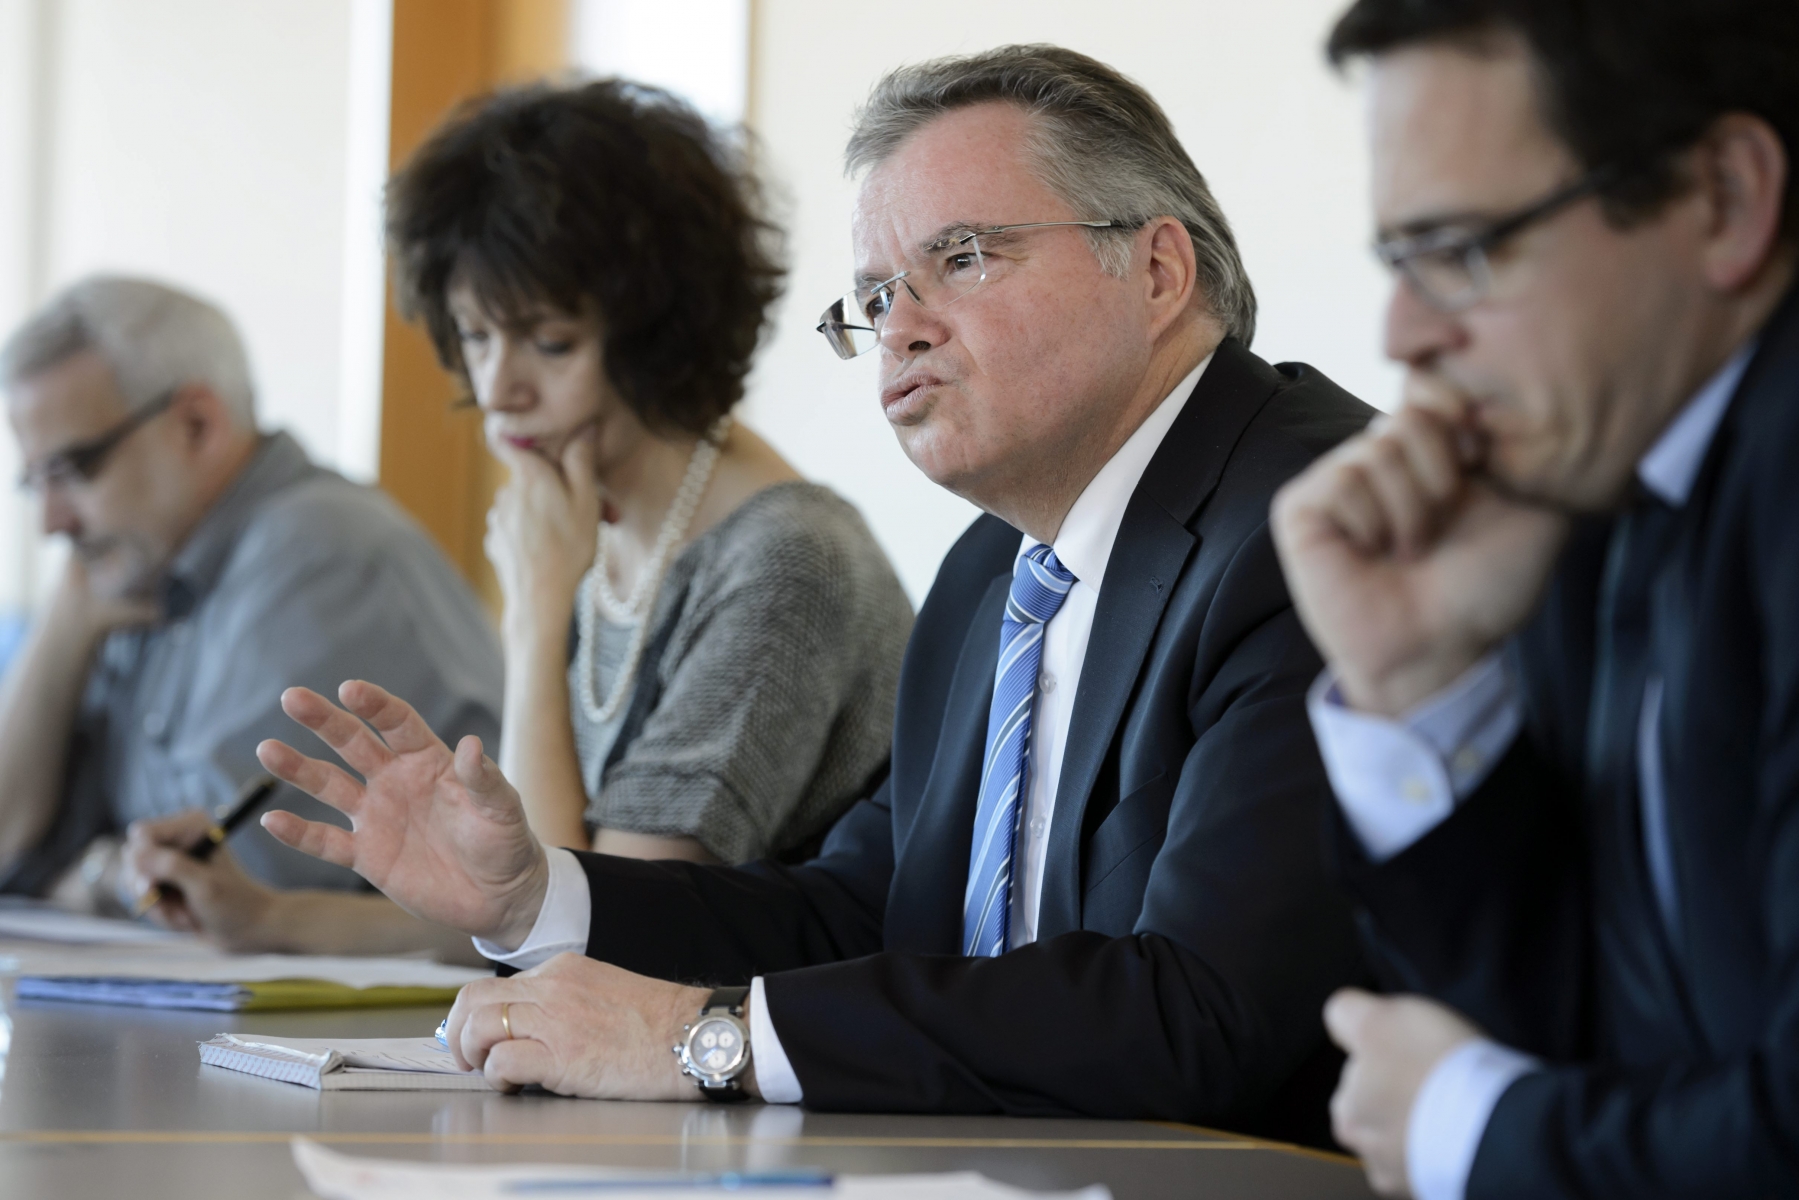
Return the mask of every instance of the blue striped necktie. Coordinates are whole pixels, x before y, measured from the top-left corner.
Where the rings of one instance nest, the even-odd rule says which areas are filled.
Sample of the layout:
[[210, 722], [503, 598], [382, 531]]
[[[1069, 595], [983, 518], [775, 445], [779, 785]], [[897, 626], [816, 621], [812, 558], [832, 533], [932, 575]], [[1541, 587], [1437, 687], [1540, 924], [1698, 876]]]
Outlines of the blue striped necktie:
[[1037, 692], [1045, 625], [1060, 609], [1076, 579], [1045, 544], [1036, 545], [1018, 559], [1003, 620], [964, 906], [963, 943], [965, 955], [995, 957], [1007, 949], [1016, 832], [1025, 788], [1034, 701]]

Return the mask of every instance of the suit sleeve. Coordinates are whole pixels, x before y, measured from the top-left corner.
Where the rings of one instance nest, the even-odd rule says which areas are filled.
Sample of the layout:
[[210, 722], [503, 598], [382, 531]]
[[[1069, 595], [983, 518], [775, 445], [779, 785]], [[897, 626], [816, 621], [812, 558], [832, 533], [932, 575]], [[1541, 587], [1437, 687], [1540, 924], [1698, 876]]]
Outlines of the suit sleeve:
[[[1318, 664], [1286, 600], [1264, 536], [1245, 549], [1250, 560], [1229, 572], [1204, 627], [1223, 631], [1201, 644], [1189, 712], [1197, 736], [1174, 778], [1152, 781], [1122, 799], [1111, 816], [1129, 818], [1132, 805], [1166, 805], [1165, 839], [1146, 838], [1138, 852], [1154, 856], [1138, 924], [1122, 936], [1080, 930], [989, 959], [889, 953], [766, 977], [769, 1011], [810, 1106], [822, 1109], [1094, 1116], [1242, 1122], [1325, 1046], [1318, 1010], [1329, 991], [1360, 972], [1346, 905], [1325, 878], [1318, 833], [1328, 791], [1306, 722], [1303, 693]], [[1089, 896], [1106, 880], [1084, 881]]]
[[588, 878], [593, 912], [587, 955], [653, 977], [717, 986], [749, 983], [752, 976], [879, 951], [887, 888], [893, 872], [892, 822], [886, 783], [871, 798], [858, 803], [834, 826], [818, 858], [796, 867], [765, 861], [739, 867], [628, 859], [576, 851]]
[[1584, 1050], [1590, 949], [1579, 809], [1533, 739], [1519, 738], [1484, 784], [1447, 819], [1393, 859], [1372, 863], [1340, 811], [1332, 813], [1334, 853], [1343, 878], [1370, 918], [1361, 926], [1372, 958], [1387, 989], [1427, 994], [1474, 1018], [1496, 1041], [1546, 1057], [1566, 1057]]
[[1513, 675], [1523, 681], [1524, 726], [1484, 780], [1440, 823], [1394, 855], [1376, 862], [1335, 804], [1329, 814], [1331, 853], [1338, 874], [1364, 912], [1360, 927], [1376, 971], [1387, 989], [1428, 994], [1468, 1015], [1500, 1043], [1549, 1059], [1568, 1059], [1587, 1052], [1590, 1033], [1592, 947], [1587, 897], [1587, 836], [1580, 796], [1579, 764], [1585, 726], [1585, 687], [1592, 653], [1590, 631], [1607, 531], [1594, 526], [1577, 531], [1534, 620], [1508, 649]]

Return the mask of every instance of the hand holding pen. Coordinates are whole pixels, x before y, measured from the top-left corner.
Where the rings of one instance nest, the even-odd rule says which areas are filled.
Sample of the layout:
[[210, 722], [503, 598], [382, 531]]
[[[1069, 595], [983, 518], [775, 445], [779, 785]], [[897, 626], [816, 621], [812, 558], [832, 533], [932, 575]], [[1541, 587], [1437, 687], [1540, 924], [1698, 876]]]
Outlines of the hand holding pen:
[[[222, 807], [215, 815], [213, 822], [186, 849], [187, 857], [200, 862], [206, 862], [220, 846], [259, 809], [280, 784], [272, 775], [260, 774], [246, 783], [233, 803]], [[134, 907], [133, 916], [141, 917], [170, 895], [179, 896], [179, 891], [166, 881], [154, 883], [140, 895]]]

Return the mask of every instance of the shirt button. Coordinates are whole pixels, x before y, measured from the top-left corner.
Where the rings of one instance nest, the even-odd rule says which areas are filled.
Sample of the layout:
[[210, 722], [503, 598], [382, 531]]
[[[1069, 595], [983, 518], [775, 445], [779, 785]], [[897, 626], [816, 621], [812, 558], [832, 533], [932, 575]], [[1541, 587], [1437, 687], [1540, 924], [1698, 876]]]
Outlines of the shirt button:
[[1039, 678], [1039, 686], [1041, 691], [1045, 694], [1053, 693], [1056, 687], [1056, 680], [1054, 676], [1047, 672], [1043, 672]]
[[145, 734], [153, 738], [158, 738], [163, 734], [166, 728], [166, 720], [162, 714], [157, 712], [150, 712], [145, 715], [142, 722], [142, 727]]
[[1404, 798], [1414, 804], [1423, 804], [1432, 799], [1432, 790], [1426, 780], [1418, 776], [1410, 776], [1403, 781], [1401, 787], [1401, 793]]
[[1032, 819], [1029, 824], [1029, 832], [1035, 838], [1041, 838], [1046, 828], [1046, 821], [1040, 816]]
[[1452, 765], [1454, 769], [1465, 774], [1472, 773], [1479, 770], [1483, 764], [1483, 757], [1478, 750], [1471, 746], [1464, 746], [1457, 751], [1452, 761]]

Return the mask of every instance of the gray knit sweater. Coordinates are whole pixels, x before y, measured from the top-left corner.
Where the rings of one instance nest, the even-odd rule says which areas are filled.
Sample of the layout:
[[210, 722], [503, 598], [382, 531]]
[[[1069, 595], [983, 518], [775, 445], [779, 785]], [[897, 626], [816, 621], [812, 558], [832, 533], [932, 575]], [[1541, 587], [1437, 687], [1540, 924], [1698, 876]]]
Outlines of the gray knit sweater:
[[[856, 509], [825, 487], [797, 482], [766, 487], [694, 542], [671, 564], [651, 616], [651, 641], [668, 634], [652, 680], [661, 694], [620, 756], [606, 767], [627, 712], [600, 726], [590, 722], [579, 701], [578, 662], [569, 667], [574, 729], [587, 793], [589, 825], [645, 834], [691, 836], [725, 862], [744, 862], [792, 848], [823, 830], [855, 800], [888, 757], [900, 662], [912, 621], [911, 607], [892, 568]], [[598, 619], [595, 689], [602, 699], [615, 681], [632, 630]]]

